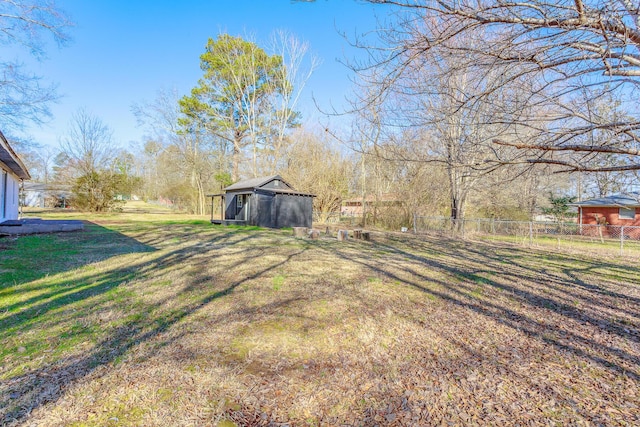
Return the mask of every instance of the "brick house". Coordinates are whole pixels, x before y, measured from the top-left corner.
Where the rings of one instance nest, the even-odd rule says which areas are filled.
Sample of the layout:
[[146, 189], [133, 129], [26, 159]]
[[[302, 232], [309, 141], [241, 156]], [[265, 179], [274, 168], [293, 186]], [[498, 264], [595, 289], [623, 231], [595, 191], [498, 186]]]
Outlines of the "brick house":
[[578, 207], [578, 220], [582, 235], [598, 235], [601, 237], [611, 237], [616, 238], [623, 233], [625, 238], [640, 239], [640, 192], [628, 192], [600, 198], [595, 198], [573, 203], [572, 205]]
[[[376, 209], [378, 210], [390, 207], [401, 206], [402, 204], [400, 197], [394, 194], [384, 194], [380, 196], [368, 195], [364, 201], [364, 208], [366, 208], [366, 212], [371, 213]], [[355, 197], [355, 198], [343, 200], [341, 204], [341, 215], [346, 216], [361, 216], [365, 210], [363, 207], [363, 197]]]
[[581, 224], [628, 226], [640, 226], [640, 192], [632, 192], [618, 194], [606, 197], [590, 199], [571, 204], [578, 207], [580, 225]]

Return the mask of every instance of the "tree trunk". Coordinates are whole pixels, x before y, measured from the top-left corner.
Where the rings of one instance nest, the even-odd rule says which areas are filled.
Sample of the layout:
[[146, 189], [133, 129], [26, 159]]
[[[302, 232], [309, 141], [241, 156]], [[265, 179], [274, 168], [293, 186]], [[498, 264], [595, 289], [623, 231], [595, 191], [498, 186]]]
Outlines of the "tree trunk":
[[204, 215], [206, 207], [205, 206], [206, 202], [206, 198], [204, 192], [204, 188], [200, 176], [196, 174], [195, 180], [197, 191], [196, 214], [199, 215]]
[[455, 166], [451, 165], [449, 167], [450, 190], [451, 208], [451, 212], [452, 230], [457, 231], [461, 230], [464, 215], [468, 183], [466, 182], [465, 178]]
[[362, 186], [362, 227], [367, 227], [366, 220], [366, 216], [367, 212], [366, 205], [366, 195], [367, 197], [366, 188], [366, 167], [364, 153], [362, 156], [361, 174]]
[[241, 137], [237, 131], [234, 138], [233, 155], [232, 176], [232, 180], [234, 183], [239, 181], [239, 167], [241, 156]]

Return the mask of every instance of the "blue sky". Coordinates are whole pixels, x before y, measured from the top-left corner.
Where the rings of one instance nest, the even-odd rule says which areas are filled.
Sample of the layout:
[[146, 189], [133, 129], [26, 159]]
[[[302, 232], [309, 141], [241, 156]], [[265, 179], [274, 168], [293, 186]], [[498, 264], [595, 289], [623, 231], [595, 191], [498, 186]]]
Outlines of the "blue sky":
[[199, 58], [208, 39], [223, 33], [242, 36], [251, 35], [260, 46], [266, 43], [274, 29], [285, 29], [309, 43], [311, 51], [323, 61], [309, 82], [299, 108], [306, 120], [316, 122], [324, 119], [312, 103], [312, 95], [323, 108], [342, 104], [351, 87], [349, 70], [338, 61], [363, 54], [351, 47], [339, 32], [343, 32], [352, 37], [375, 29], [377, 15], [382, 17], [386, 9], [354, 0], [318, 0], [314, 2], [293, 2], [289, 0], [212, 0], [206, 1], [128, 0], [58, 0], [57, 4], [70, 15], [77, 26], [69, 31], [73, 39], [69, 45], [59, 49], [53, 44], [48, 49], [48, 59], [36, 64], [24, 54], [23, 59], [34, 72], [57, 84], [61, 98], [59, 103], [52, 106], [53, 120], [41, 128], [32, 127], [27, 132], [35, 142], [54, 146], [66, 131], [72, 113], [81, 107], [99, 117], [114, 130], [114, 141], [125, 148], [142, 140], [145, 132], [137, 127], [131, 108], [132, 104], [153, 100], [160, 89], [175, 89], [185, 95], [197, 82], [202, 73], [199, 67]]

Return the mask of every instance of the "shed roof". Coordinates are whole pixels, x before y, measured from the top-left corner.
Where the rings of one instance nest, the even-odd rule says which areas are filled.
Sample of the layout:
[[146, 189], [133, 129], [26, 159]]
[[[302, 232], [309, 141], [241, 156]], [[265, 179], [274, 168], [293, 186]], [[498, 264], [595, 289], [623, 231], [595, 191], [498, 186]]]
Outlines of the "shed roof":
[[21, 160], [13, 150], [4, 135], [0, 131], [0, 162], [4, 163], [13, 173], [21, 179], [26, 180], [30, 179], [31, 177], [26, 167]]
[[625, 208], [640, 207], [640, 192], [634, 192], [622, 193], [600, 198], [595, 198], [573, 203], [571, 205], [582, 207], [621, 207]]
[[263, 186], [267, 184], [272, 181], [277, 179], [281, 181], [291, 188], [291, 186], [285, 181], [284, 181], [280, 175], [273, 175], [273, 176], [253, 178], [237, 182], [223, 189], [226, 191], [234, 191], [248, 189], [258, 188]]
[[301, 196], [316, 197], [316, 195], [291, 189], [283, 189], [267, 188], [269, 189], [262, 188], [258, 188], [260, 189], [256, 189], [256, 192], [268, 193], [273, 194], [277, 194], [296, 195]]

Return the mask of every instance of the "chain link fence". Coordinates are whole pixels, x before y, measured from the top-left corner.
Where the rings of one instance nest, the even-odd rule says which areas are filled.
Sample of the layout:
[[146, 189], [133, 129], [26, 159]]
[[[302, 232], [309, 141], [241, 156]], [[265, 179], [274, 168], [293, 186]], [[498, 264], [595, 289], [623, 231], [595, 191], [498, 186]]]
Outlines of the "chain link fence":
[[640, 256], [640, 226], [632, 226], [597, 225], [562, 222], [515, 221], [487, 219], [474, 219], [454, 220], [448, 217], [432, 217], [414, 216], [413, 231], [417, 234], [437, 233], [466, 238], [480, 238], [510, 242], [534, 246], [550, 246], [565, 247], [578, 250], [602, 252], [613, 254]]

